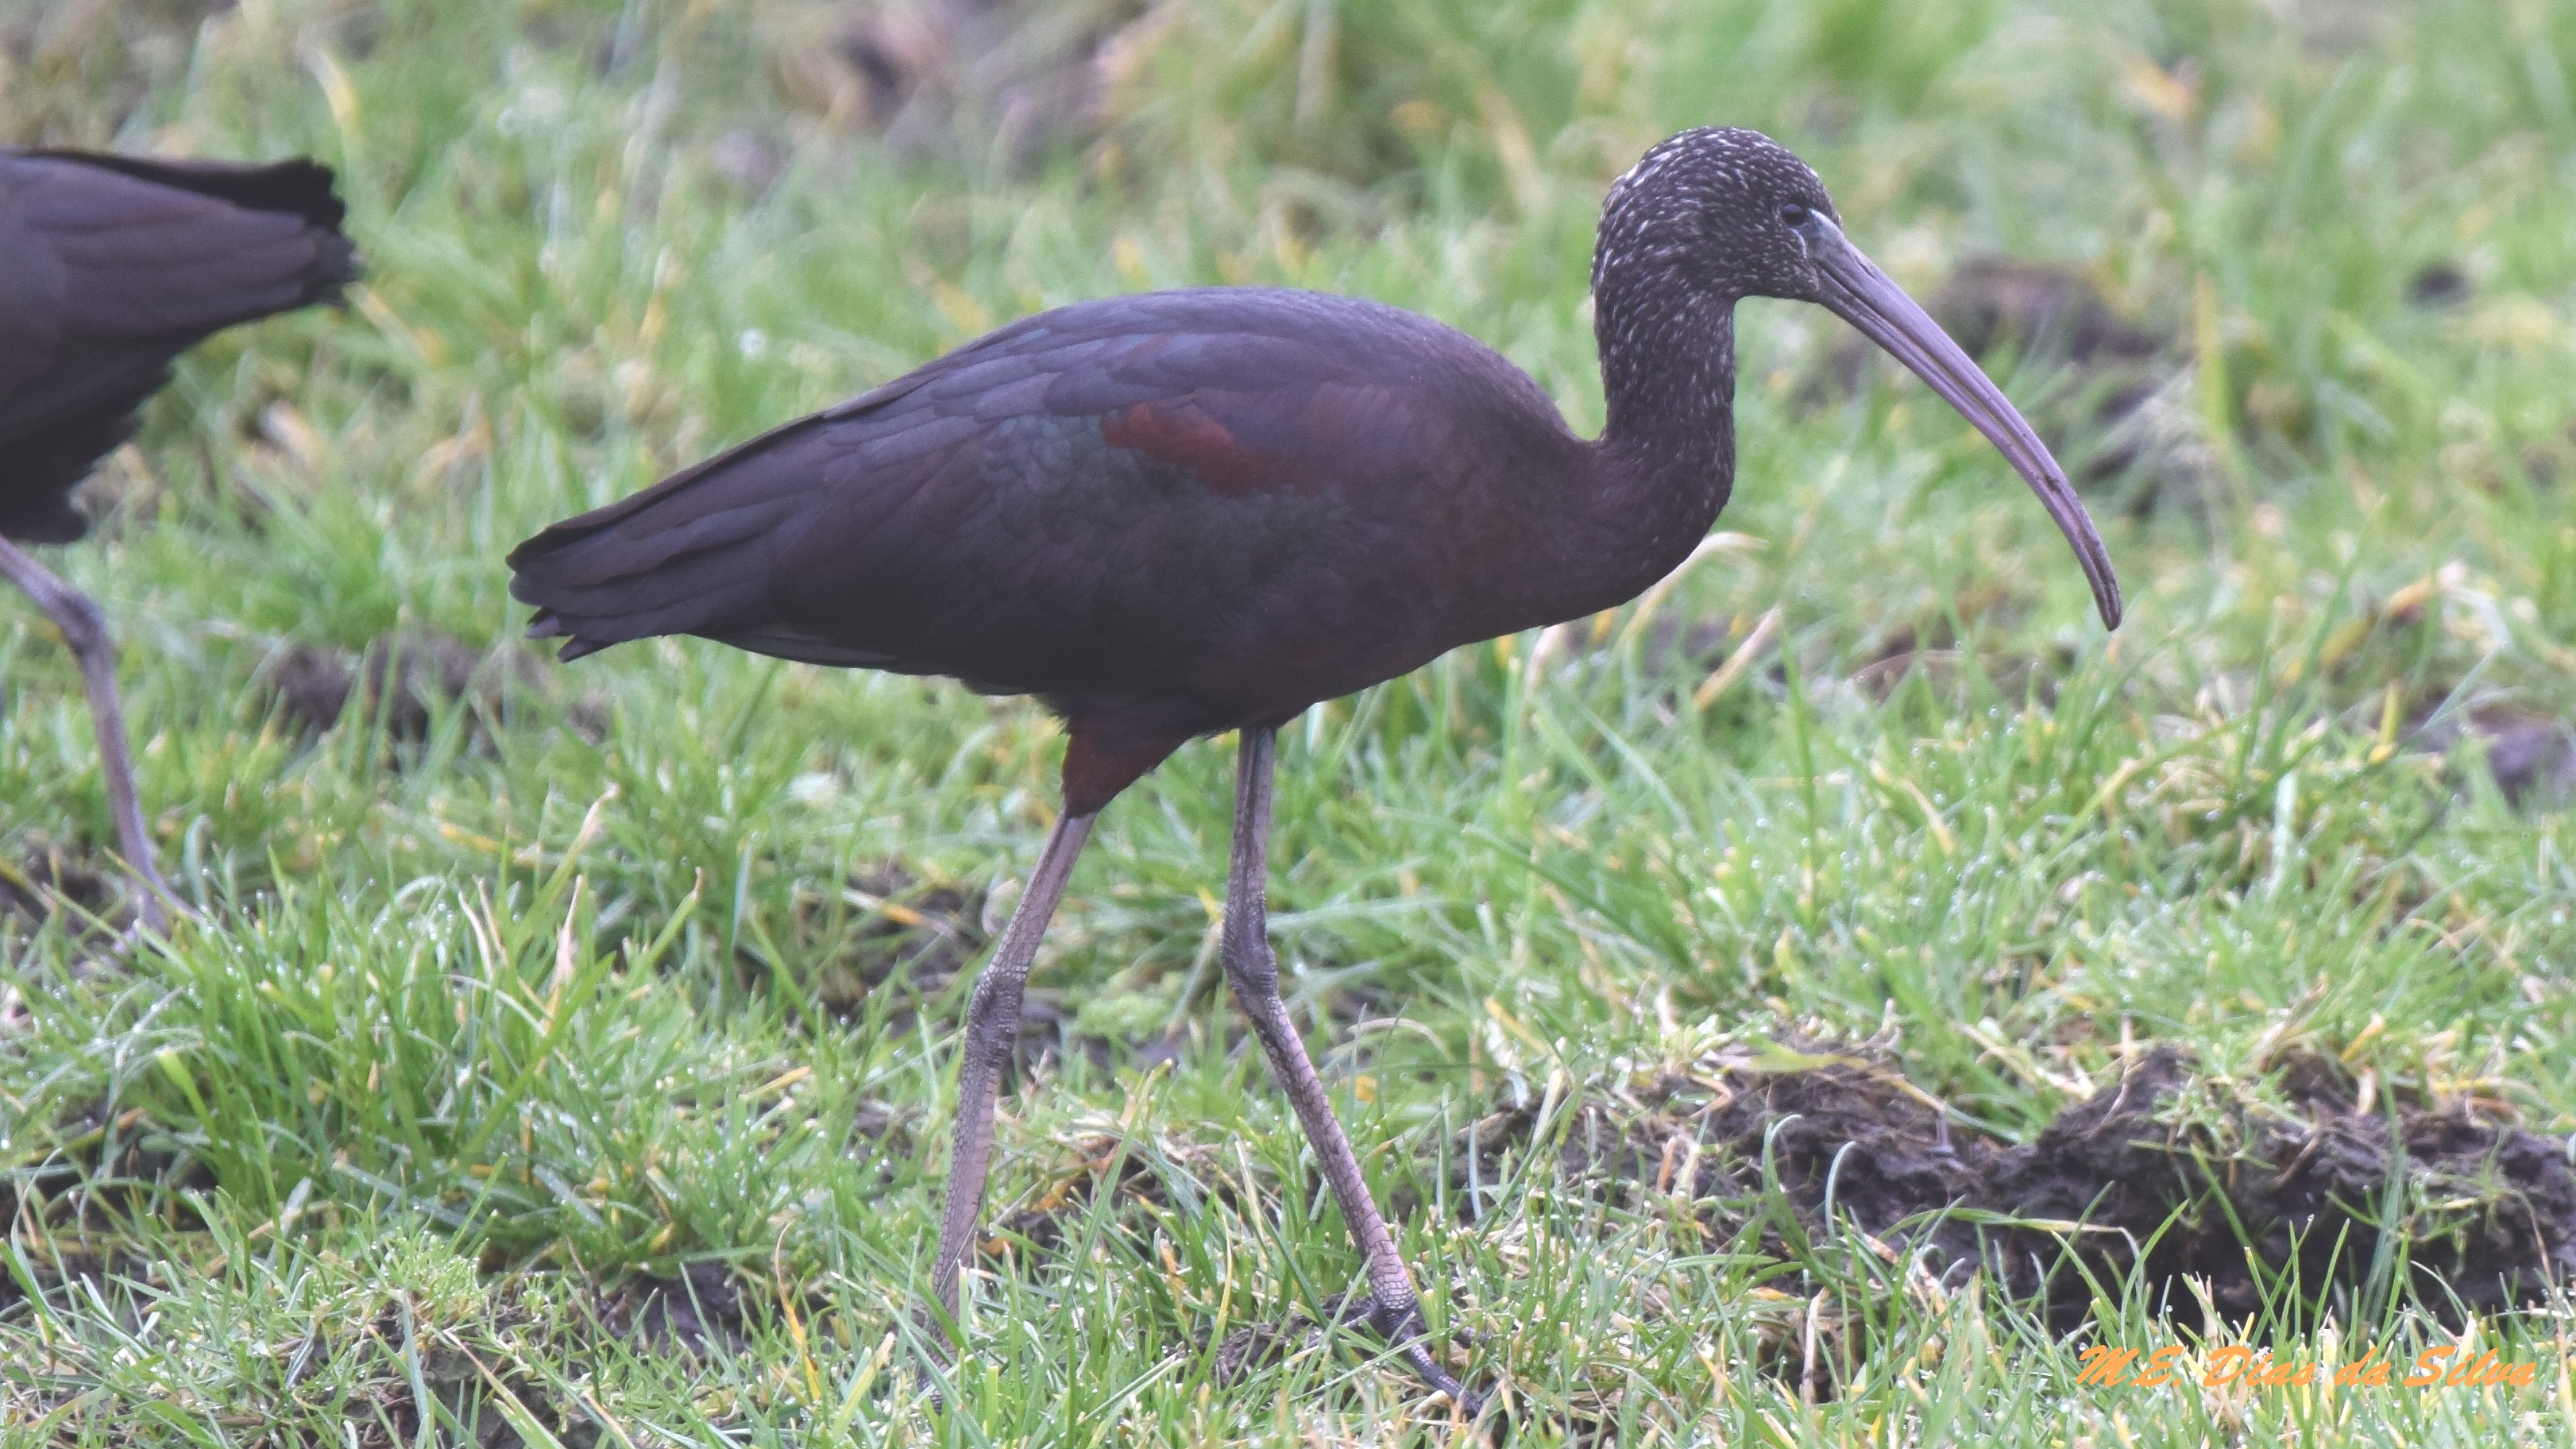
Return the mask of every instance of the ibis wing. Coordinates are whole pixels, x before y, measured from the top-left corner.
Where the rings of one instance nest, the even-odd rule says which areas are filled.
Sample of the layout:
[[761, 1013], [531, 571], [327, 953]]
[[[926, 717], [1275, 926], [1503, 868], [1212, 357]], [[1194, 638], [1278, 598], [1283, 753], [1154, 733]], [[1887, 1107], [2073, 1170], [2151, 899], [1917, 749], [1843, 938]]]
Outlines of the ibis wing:
[[1456, 383], [1424, 360], [1467, 339], [1391, 308], [1310, 294], [1210, 291], [1112, 299], [1063, 309], [1016, 324], [849, 405], [790, 424], [621, 503], [549, 529], [512, 555], [517, 596], [542, 607], [537, 632], [571, 636], [569, 655], [648, 635], [686, 631], [787, 658], [958, 676], [988, 691], [1044, 694], [1066, 708], [1109, 705], [1200, 685], [1227, 668], [1360, 670], [1426, 648], [1407, 624], [1444, 575], [1421, 551], [1405, 566], [1405, 541], [1439, 536], [1438, 507], [1467, 508], [1478, 451], [1460, 439]]

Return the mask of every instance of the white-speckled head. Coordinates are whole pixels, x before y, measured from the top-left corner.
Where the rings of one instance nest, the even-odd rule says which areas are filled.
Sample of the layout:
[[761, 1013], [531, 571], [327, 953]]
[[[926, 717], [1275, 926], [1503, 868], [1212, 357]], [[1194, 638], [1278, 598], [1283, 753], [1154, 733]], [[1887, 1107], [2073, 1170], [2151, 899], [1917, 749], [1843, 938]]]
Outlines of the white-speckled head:
[[1653, 147], [1612, 186], [1604, 205], [1592, 276], [1596, 292], [1621, 272], [1652, 278], [1659, 291], [1679, 283], [1691, 292], [1729, 302], [1751, 295], [1817, 300], [1820, 286], [1812, 253], [1811, 219], [1840, 222], [1832, 202], [1817, 174], [1786, 148], [1757, 132], [1738, 128], [1704, 128], [1681, 133]]

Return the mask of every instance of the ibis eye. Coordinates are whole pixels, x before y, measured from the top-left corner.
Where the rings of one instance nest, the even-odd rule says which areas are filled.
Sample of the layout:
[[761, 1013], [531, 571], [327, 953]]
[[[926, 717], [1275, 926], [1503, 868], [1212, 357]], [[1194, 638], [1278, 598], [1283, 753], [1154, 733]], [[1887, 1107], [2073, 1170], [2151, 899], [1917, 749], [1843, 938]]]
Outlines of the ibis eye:
[[1777, 214], [1782, 224], [1793, 227], [1803, 224], [1810, 214], [1807, 208], [1795, 202], [1788, 202], [1781, 205]]

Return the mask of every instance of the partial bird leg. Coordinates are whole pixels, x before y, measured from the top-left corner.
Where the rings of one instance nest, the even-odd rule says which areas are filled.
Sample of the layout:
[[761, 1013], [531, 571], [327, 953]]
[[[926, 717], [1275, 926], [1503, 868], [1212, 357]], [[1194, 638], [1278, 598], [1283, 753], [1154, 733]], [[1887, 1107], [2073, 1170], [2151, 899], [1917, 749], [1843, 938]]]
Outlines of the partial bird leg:
[[115, 655], [102, 609], [92, 600], [7, 540], [0, 537], [0, 572], [21, 588], [56, 625], [82, 670], [110, 801], [125, 862], [143, 884], [138, 910], [144, 928], [158, 932], [168, 925], [167, 905], [176, 899], [158, 870], [139, 804], [117, 684]]
[[1051, 831], [995, 955], [978, 980], [966, 1022], [953, 1153], [947, 1183], [940, 1241], [933, 1267], [933, 1297], [952, 1323], [957, 1322], [961, 1269], [978, 1225], [994, 1136], [994, 1112], [1001, 1073], [1012, 1057], [1019, 1027], [1023, 987], [1039, 944], [1097, 815], [1061, 815]]
[[1389, 1342], [1398, 1344], [1416, 1373], [1472, 1416], [1481, 1410], [1482, 1398], [1467, 1391], [1432, 1355], [1424, 1339], [1424, 1325], [1411, 1277], [1373, 1200], [1349, 1142], [1330, 1105], [1327, 1093], [1280, 994], [1277, 963], [1266, 932], [1266, 850], [1270, 824], [1275, 730], [1246, 728], [1240, 732], [1234, 843], [1222, 935], [1223, 960], [1234, 991], [1266, 1053], [1275, 1077], [1291, 1102], [1365, 1261], [1373, 1302], [1371, 1323]]

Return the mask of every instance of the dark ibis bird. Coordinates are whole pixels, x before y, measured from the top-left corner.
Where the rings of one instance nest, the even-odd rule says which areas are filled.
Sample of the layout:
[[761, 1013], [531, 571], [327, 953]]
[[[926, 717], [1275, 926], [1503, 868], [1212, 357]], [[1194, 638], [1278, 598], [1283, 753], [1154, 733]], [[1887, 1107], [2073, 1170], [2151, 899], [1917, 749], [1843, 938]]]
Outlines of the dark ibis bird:
[[224, 327], [332, 299], [357, 272], [353, 247], [338, 229], [344, 213], [329, 169], [305, 159], [258, 165], [70, 152], [0, 150], [0, 568], [57, 626], [82, 670], [122, 854], [144, 885], [139, 911], [146, 924], [161, 924], [170, 895], [157, 867], [138, 799], [116, 681], [116, 660], [99, 605], [20, 549], [18, 543], [62, 543], [80, 538], [89, 524], [70, 495], [98, 461], [134, 433], [142, 403], [169, 379], [176, 355]]
[[2107, 626], [2122, 607], [2106, 550], [2068, 481], [2016, 410], [1940, 328], [1850, 242], [1816, 173], [1774, 141], [1744, 129], [1701, 129], [1659, 143], [1612, 187], [1591, 274], [1607, 426], [1589, 442], [1570, 431], [1546, 393], [1499, 354], [1450, 327], [1372, 301], [1282, 289], [1183, 290], [1082, 302], [1015, 322], [850, 402], [770, 431], [622, 501], [550, 527], [511, 554], [515, 596], [538, 607], [531, 634], [567, 638], [566, 659], [646, 636], [689, 633], [793, 661], [954, 677], [985, 693], [1035, 695], [1066, 723], [1062, 812], [968, 1009], [956, 1130], [932, 1293], [951, 1318], [986, 1179], [999, 1074], [1012, 1053], [1025, 974], [1099, 810], [1193, 736], [1240, 731], [1232, 856], [1222, 934], [1224, 967], [1364, 1255], [1375, 1323], [1437, 1389], [1474, 1403], [1421, 1341], [1415, 1291], [1283, 999], [1265, 924], [1265, 861], [1275, 732], [1309, 706], [1408, 672], [1455, 646], [1594, 613], [1632, 598], [1692, 553], [1728, 498], [1732, 479], [1733, 306], [1749, 295], [1803, 299], [1831, 308], [1918, 374], [2004, 452], [2073, 544]]

